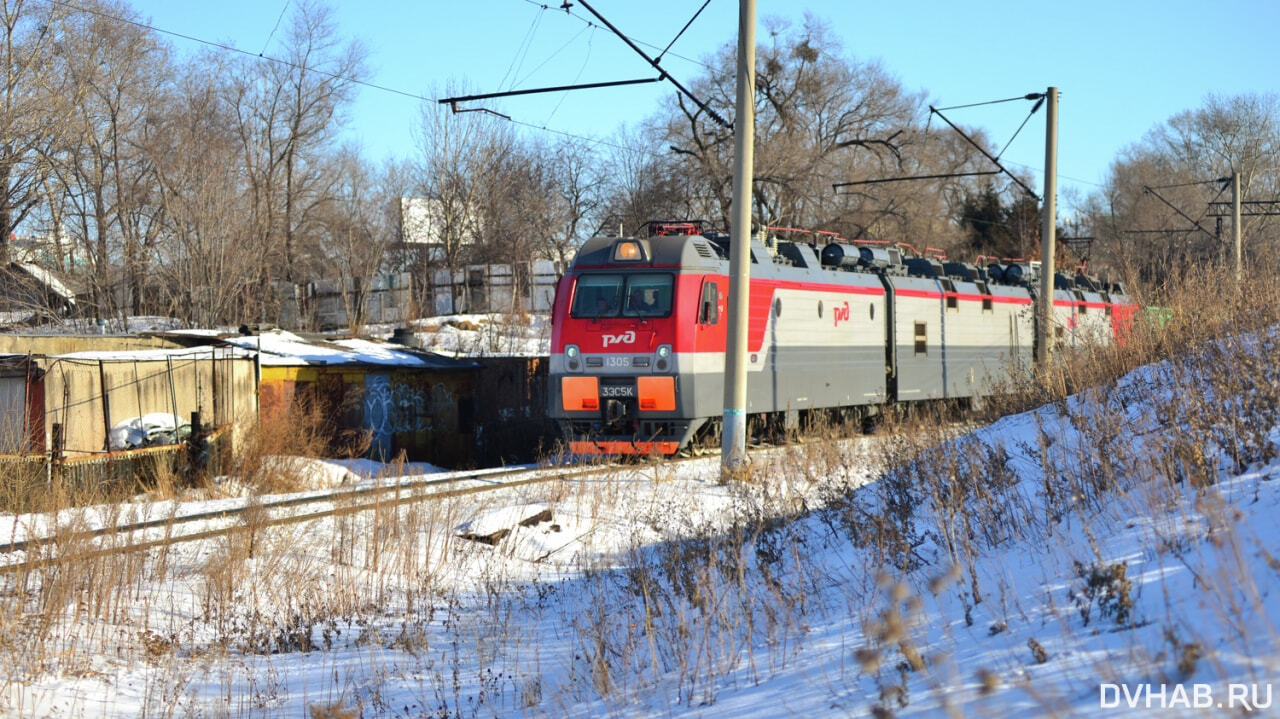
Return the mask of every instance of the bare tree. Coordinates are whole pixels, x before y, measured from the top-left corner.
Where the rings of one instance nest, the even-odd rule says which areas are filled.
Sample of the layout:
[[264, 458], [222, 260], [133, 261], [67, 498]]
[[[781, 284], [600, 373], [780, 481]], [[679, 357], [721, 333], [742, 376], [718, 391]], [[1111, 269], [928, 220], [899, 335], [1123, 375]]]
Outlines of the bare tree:
[[576, 247], [585, 239], [584, 232], [591, 232], [593, 222], [603, 205], [604, 178], [598, 155], [589, 144], [573, 139], [566, 139], [555, 146], [551, 153], [551, 191], [553, 195], [553, 215], [546, 232], [543, 248], [540, 253], [547, 259], [560, 262], [562, 266], [567, 266]]
[[317, 208], [330, 199], [328, 173], [319, 172], [315, 155], [325, 150], [339, 125], [339, 115], [354, 96], [354, 81], [364, 74], [366, 51], [359, 42], [339, 40], [330, 9], [306, 0], [298, 5], [286, 42], [285, 64], [269, 64], [271, 80], [285, 88], [287, 101], [283, 118], [286, 131], [283, 136], [284, 208], [284, 248], [285, 280], [294, 281], [294, 264], [298, 254], [297, 242], [313, 225]]
[[358, 42], [341, 42], [328, 7], [304, 1], [296, 7], [280, 62], [247, 60], [240, 63], [226, 88], [226, 100], [235, 109], [234, 124], [241, 143], [242, 162], [246, 172], [253, 240], [266, 248], [271, 260], [260, 267], [258, 280], [264, 295], [275, 276], [290, 283], [314, 276], [322, 269], [323, 248], [307, 239], [315, 238], [319, 212], [325, 203], [333, 200], [331, 180], [320, 168], [333, 149], [332, 142], [343, 118], [342, 113], [355, 94], [352, 82], [364, 73], [366, 51]]
[[48, 60], [60, 53], [59, 45], [63, 31], [61, 6], [45, 3], [37, 5], [20, 0], [0, 0], [0, 59], [6, 71], [0, 79], [0, 248], [0, 261], [7, 261], [7, 243], [16, 228], [40, 202], [42, 182], [48, 170], [47, 157], [66, 126], [74, 100], [80, 92], [72, 80], [59, 72], [56, 64]]
[[515, 146], [515, 138], [505, 120], [486, 113], [454, 114], [449, 107], [427, 102], [423, 107], [422, 120], [417, 139], [419, 153], [416, 164], [416, 194], [425, 201], [429, 220], [423, 237], [415, 238], [422, 250], [413, 261], [420, 275], [428, 275], [433, 267], [444, 268], [450, 276], [464, 264], [483, 232], [483, 198], [491, 186], [487, 182], [497, 175], [500, 162]]
[[[1230, 189], [1223, 180], [1238, 170], [1245, 199], [1280, 200], [1280, 162], [1280, 94], [1208, 95], [1201, 107], [1180, 113], [1152, 129], [1142, 140], [1125, 150], [1112, 166], [1105, 191], [1090, 198], [1087, 206], [1091, 229], [1101, 240], [1101, 249], [1111, 261], [1138, 268], [1145, 278], [1157, 280], [1173, 267], [1224, 260], [1229, 253], [1226, 241], [1217, 237], [1219, 226], [1209, 215], [1209, 202], [1230, 200]], [[1254, 258], [1277, 251], [1276, 217], [1258, 216], [1244, 218], [1245, 254]], [[1229, 231], [1229, 218], [1222, 226]]]
[[[61, 217], [73, 238], [84, 246], [91, 265], [85, 278], [98, 299], [96, 311], [99, 317], [117, 312], [141, 313], [151, 245], [156, 241], [161, 225], [155, 194], [155, 175], [146, 146], [155, 121], [154, 108], [160, 104], [169, 65], [168, 52], [150, 32], [95, 12], [79, 12], [65, 19], [58, 48], [58, 67], [79, 90], [60, 138], [47, 159], [67, 207]], [[128, 18], [134, 14], [126, 5], [91, 5], [109, 14]], [[115, 281], [122, 276], [123, 287]]]
[[[786, 224], [839, 230], [855, 236], [872, 230], [885, 205], [851, 195], [836, 200], [831, 189], [832, 183], [900, 173], [923, 98], [908, 93], [876, 63], [856, 63], [841, 56], [840, 43], [821, 21], [807, 15], [801, 28], [792, 28], [785, 20], [767, 19], [769, 43], [757, 50], [756, 133], [753, 215], [759, 224]], [[732, 136], [726, 129], [709, 127], [701, 112], [681, 99], [665, 123], [667, 145], [682, 159], [686, 172], [706, 183], [704, 194], [713, 200], [716, 217], [723, 222], [728, 218], [731, 193]], [[693, 82], [694, 91], [719, 106], [733, 106], [736, 51], [728, 44], [715, 57], [710, 74]]]
[[403, 193], [403, 169], [391, 162], [375, 177], [374, 172], [353, 148], [345, 148], [329, 163], [327, 171], [332, 175], [334, 199], [318, 217], [326, 240], [327, 264], [337, 270], [344, 306], [350, 327], [355, 331], [365, 323], [369, 284], [385, 267], [389, 250], [398, 239], [398, 225], [394, 209]]
[[166, 311], [203, 327], [248, 318], [260, 306], [258, 274], [267, 257], [266, 247], [254, 241], [255, 217], [245, 209], [252, 205], [252, 189], [246, 187], [246, 172], [240, 163], [243, 149], [233, 121], [235, 108], [225, 103], [217, 72], [207, 72], [214, 57], [183, 67], [172, 98], [164, 109], [156, 108], [156, 124], [149, 147], [156, 172], [158, 197], [167, 223], [156, 257]]
[[603, 191], [606, 198], [599, 216], [600, 220], [596, 231], [635, 233], [647, 221], [669, 219], [702, 219], [723, 223], [723, 208], [716, 193], [718, 186], [715, 178], [703, 176], [695, 180], [678, 158], [658, 150], [661, 136], [645, 131], [624, 131], [616, 134], [612, 142], [613, 150], [607, 160]]

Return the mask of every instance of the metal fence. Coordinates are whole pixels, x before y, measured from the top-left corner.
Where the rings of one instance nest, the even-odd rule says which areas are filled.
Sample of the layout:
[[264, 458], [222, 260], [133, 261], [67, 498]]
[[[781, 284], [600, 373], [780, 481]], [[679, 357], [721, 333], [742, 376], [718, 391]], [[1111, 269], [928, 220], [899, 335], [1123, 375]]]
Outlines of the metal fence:
[[559, 262], [539, 260], [510, 264], [466, 265], [465, 269], [438, 269], [431, 274], [429, 292], [430, 313], [438, 316], [463, 313], [515, 312], [521, 311], [548, 312], [552, 307], [556, 284], [564, 269]]
[[167, 482], [179, 486], [195, 486], [205, 478], [219, 475], [229, 468], [231, 445], [231, 427], [223, 427], [207, 433], [196, 432], [184, 443], [112, 452], [92, 456], [64, 457], [57, 453], [0, 455], [0, 481], [6, 484], [10, 498], [29, 492], [47, 491], [50, 485], [57, 483], [72, 496], [99, 496], [112, 493], [142, 491]]

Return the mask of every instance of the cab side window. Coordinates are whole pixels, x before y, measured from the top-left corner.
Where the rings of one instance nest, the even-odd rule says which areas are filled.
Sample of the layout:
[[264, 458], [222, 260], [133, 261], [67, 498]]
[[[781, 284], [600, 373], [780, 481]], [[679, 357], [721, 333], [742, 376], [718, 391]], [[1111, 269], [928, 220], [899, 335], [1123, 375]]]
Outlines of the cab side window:
[[717, 285], [712, 281], [706, 281], [703, 286], [701, 298], [699, 305], [698, 318], [698, 324], [713, 325], [718, 324], [719, 318], [718, 299], [719, 295]]

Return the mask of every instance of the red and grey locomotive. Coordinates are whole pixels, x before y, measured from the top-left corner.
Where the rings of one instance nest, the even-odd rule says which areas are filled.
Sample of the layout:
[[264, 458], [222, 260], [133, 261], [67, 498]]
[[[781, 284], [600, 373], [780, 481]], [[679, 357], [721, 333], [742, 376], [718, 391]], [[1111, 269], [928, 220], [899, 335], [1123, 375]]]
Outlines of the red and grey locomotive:
[[[1014, 370], [1028, 366], [1033, 355], [1036, 263], [992, 264], [986, 267], [919, 256], [900, 247], [832, 241], [825, 244], [772, 238], [752, 240], [748, 335], [748, 413], [794, 417], [798, 411], [836, 407], [868, 412], [887, 403], [976, 399], [998, 390]], [[586, 242], [556, 289], [550, 357], [549, 412], [562, 426], [572, 452], [580, 454], [673, 454], [713, 428], [722, 411], [729, 237], [686, 224], [660, 226], [650, 237], [597, 237]], [[1120, 285], [1079, 274], [1055, 276], [1054, 330], [1058, 343], [1070, 346], [1121, 336], [1135, 309]]]

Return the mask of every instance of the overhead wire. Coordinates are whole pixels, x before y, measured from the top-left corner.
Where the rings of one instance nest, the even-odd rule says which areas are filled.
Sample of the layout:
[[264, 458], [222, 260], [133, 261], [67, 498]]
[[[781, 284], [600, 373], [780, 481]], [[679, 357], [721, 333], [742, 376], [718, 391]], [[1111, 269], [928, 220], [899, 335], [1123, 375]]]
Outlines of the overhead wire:
[[[1058, 177], [1064, 179], [1070, 180], [1074, 182], [1100, 188], [1105, 189], [1107, 185], [1059, 173]], [[1044, 172], [1042, 167], [1027, 164], [1007, 159], [1002, 162], [1004, 162], [1010, 165], [1015, 165], [1021, 168], [1043, 175]]]
[[997, 168], [1022, 188], [1027, 195], [1039, 200], [1039, 196], [1017, 177], [1003, 166], [997, 158], [993, 156], [979, 143], [970, 137], [940, 111], [930, 105], [930, 114], [937, 114], [941, 119], [980, 153], [993, 163]]
[[[527, 3], [543, 9], [563, 9], [566, 14], [586, 24], [599, 29], [606, 29], [601, 26], [592, 20], [575, 13], [571, 8], [563, 6], [557, 7], [549, 6], [536, 0], [522, 0]], [[671, 56], [702, 67], [709, 70], [715, 70], [710, 64], [672, 52], [665, 52]], [[629, 40], [654, 50], [662, 50], [657, 45], [631, 36], [624, 36]]]
[[1009, 102], [1016, 101], [1037, 99], [1043, 95], [1040, 93], [1031, 93], [1021, 96], [959, 105], [946, 107], [936, 108], [937, 110], [942, 111], [952, 110]]
[[522, 85], [541, 69], [549, 62], [562, 52], [585, 32], [591, 29], [594, 34], [594, 29], [585, 26], [567, 41], [549, 55], [540, 63], [517, 81], [514, 85]]
[[167, 36], [174, 37], [219, 49], [224, 51], [270, 62], [295, 69], [305, 70], [336, 80], [418, 100], [433, 102], [433, 100], [420, 94], [405, 91], [312, 67], [305, 67], [291, 61], [263, 54], [258, 54], [230, 45], [187, 34], [165, 29], [154, 25], [129, 19], [94, 8], [83, 7], [64, 0], [43, 0], [43, 2], [140, 28], [149, 30]]
[[[420, 94], [321, 70], [313, 67], [303, 68], [296, 63], [268, 55], [260, 55], [225, 43], [208, 40], [204, 38], [163, 28], [152, 24], [136, 21], [93, 8], [82, 7], [66, 0], [42, 0], [48, 4], [60, 6], [124, 24], [148, 30], [167, 36], [177, 38], [232, 53], [296, 69], [304, 69], [337, 80], [379, 91], [434, 104], [438, 99]], [[598, 138], [577, 134], [527, 122], [511, 119], [514, 124], [536, 130], [584, 141], [593, 145], [601, 145], [627, 151], [636, 151], [636, 148], [630, 148]], [[643, 150], [644, 154], [660, 158], [661, 153]]]
[[1205, 184], [1220, 183], [1230, 179], [1228, 178], [1214, 178], [1210, 179], [1168, 184], [1159, 186], [1151, 186], [1150, 189], [1157, 190], [1201, 185]]
[[268, 48], [286, 13], [289, 5], [290, 0], [285, 0], [283, 4], [279, 15], [272, 29], [264, 43], [262, 51], [258, 55], [263, 56]]
[[1225, 183], [1220, 186], [1218, 191], [1206, 204], [1204, 209], [1199, 217], [1192, 223], [1199, 226], [1199, 222], [1204, 219], [1212, 207], [1212, 203], [1216, 201], [1223, 193], [1229, 185], [1229, 183]]
[[[311, 67], [304, 68], [297, 63], [261, 53], [254, 53], [235, 46], [168, 29], [149, 23], [129, 19], [99, 9], [80, 6], [67, 0], [42, 0], [47, 3], [132, 26], [152, 31], [165, 36], [181, 39], [227, 52], [261, 60], [296, 69], [305, 69], [335, 80], [419, 101], [434, 103], [438, 100], [425, 95]], [[662, 157], [662, 153], [625, 146], [596, 137], [582, 135], [529, 122], [511, 119], [514, 124], [531, 129], [583, 141], [593, 146], [597, 145], [627, 151], [636, 151], [655, 157]], [[1020, 100], [1026, 97], [1017, 97], [938, 109], [952, 109]], [[666, 52], [671, 56], [712, 70], [712, 65], [672, 52]], [[567, 8], [566, 13], [595, 30], [602, 27]], [[1064, 179], [1101, 188], [1106, 186], [1095, 182], [1060, 174]], [[1009, 160], [1003, 161], [1030, 170], [1043, 173], [1041, 168]], [[532, 0], [522, 1], [543, 9], [553, 9], [549, 5]], [[632, 41], [650, 48], [660, 49], [655, 45], [631, 36]], [[1280, 168], [1269, 168], [1263, 171], [1274, 171]], [[932, 112], [928, 118], [931, 124]]]
[[1013, 135], [1005, 145], [1003, 149], [996, 155], [996, 160], [1000, 159], [1023, 129], [1032, 117], [1038, 110], [1043, 103], [1038, 102], [1030, 111], [1019, 126]]
[[[577, 84], [590, 61], [593, 49], [593, 44], [596, 28], [592, 27], [584, 26], [584, 31], [589, 29], [591, 34], [589, 35], [587, 43], [587, 52], [584, 58], [583, 62], [575, 76], [572, 84]], [[556, 114], [568, 96], [568, 93], [562, 93], [556, 104], [543, 122], [549, 122]]]
[[518, 84], [513, 74], [518, 73], [531, 46], [533, 38], [542, 21], [543, 13], [538, 13], [534, 17], [521, 42], [518, 46], [507, 71], [498, 83], [498, 87], [502, 87], [508, 78], [511, 78], [511, 84], [507, 86], [508, 90]]
[[701, 7], [700, 7], [662, 51], [655, 57], [655, 62], [660, 62], [662, 58], [679, 39], [709, 4], [711, 0], [705, 0]]

